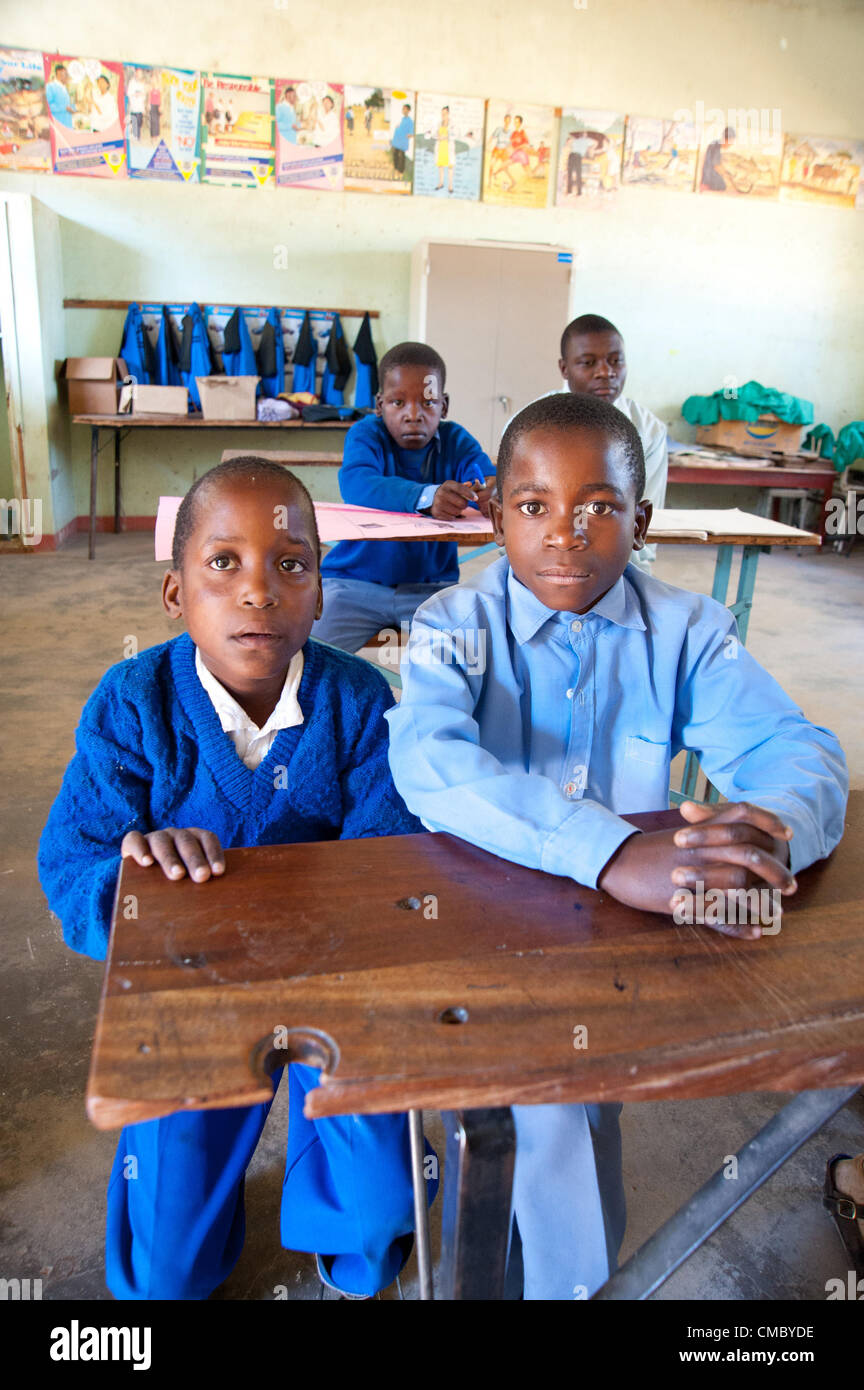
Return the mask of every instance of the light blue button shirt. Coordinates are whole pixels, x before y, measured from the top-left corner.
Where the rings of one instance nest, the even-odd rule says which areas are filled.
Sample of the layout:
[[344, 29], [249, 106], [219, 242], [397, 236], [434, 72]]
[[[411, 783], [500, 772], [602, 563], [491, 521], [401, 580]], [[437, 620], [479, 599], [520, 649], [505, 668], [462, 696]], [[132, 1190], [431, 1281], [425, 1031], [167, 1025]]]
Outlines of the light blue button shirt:
[[615, 849], [634, 831], [621, 814], [667, 808], [671, 759], [682, 749], [694, 749], [710, 781], [731, 801], [750, 800], [773, 811], [795, 830], [789, 854], [793, 873], [829, 853], [842, 836], [848, 777], [843, 753], [833, 733], [813, 724], [737, 640], [734, 617], [709, 597], [677, 589], [629, 565], [610, 591], [585, 615], [549, 610], [514, 576], [503, 556], [470, 582], [446, 589], [418, 608], [402, 667], [402, 703], [386, 714], [391, 730], [390, 761], [395, 783], [408, 806], [430, 829], [452, 833], [504, 858], [593, 886]]

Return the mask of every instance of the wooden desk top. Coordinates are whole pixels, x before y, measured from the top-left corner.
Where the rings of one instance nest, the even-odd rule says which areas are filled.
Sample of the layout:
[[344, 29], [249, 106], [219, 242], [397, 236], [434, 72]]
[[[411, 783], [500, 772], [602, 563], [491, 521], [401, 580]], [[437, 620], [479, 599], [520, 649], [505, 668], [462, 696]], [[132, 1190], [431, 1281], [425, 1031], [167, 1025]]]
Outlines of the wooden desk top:
[[205, 419], [201, 416], [154, 414], [88, 414], [73, 414], [71, 423], [101, 426], [116, 429], [121, 427], [180, 428], [207, 428], [232, 429], [236, 428], [285, 429], [348, 430], [355, 421], [346, 420], [313, 422], [296, 419], [279, 421]]
[[[669, 478], [674, 481], [673, 473], [700, 472], [722, 475], [742, 473], [758, 476], [765, 486], [775, 486], [801, 475], [812, 479], [814, 487], [827, 480], [833, 480], [835, 471], [830, 461], [793, 455], [784, 458], [780, 455], [738, 454], [729, 450], [719, 450], [716, 458], [706, 457], [707, 449], [701, 448], [693, 453], [677, 451], [669, 455]], [[734, 481], [747, 485], [746, 480], [735, 476]]]
[[[227, 851], [226, 876], [203, 884], [171, 883], [158, 871], [124, 861], [87, 1096], [88, 1114], [97, 1127], [109, 1128], [182, 1109], [255, 1103], [270, 1098], [268, 1069], [292, 1059], [323, 1066], [322, 1085], [307, 1096], [308, 1115], [549, 1102], [703, 1097], [749, 1090], [801, 1090], [864, 1081], [864, 915], [860, 887], [864, 792], [852, 793], [846, 836], [832, 857], [802, 873], [778, 934], [744, 942], [625, 907], [606, 895], [492, 856], [450, 836], [432, 834]], [[680, 823], [677, 811], [631, 818], [648, 829]], [[137, 897], [138, 920], [122, 916], [129, 893]], [[587, 1047], [574, 1047], [574, 1029], [587, 1028]]]

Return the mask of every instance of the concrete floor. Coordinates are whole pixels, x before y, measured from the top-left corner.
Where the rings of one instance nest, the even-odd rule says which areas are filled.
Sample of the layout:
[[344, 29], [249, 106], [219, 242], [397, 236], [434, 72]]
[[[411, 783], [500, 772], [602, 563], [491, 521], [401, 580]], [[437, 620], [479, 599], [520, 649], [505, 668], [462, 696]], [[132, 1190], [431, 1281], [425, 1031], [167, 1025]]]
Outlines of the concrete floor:
[[[87, 563], [85, 538], [55, 555], [0, 554], [4, 616], [3, 676], [0, 709], [5, 766], [0, 795], [0, 891], [3, 895], [0, 994], [3, 1046], [2, 1220], [0, 1277], [42, 1278], [44, 1299], [108, 1299], [103, 1274], [104, 1191], [117, 1138], [90, 1127], [82, 1104], [103, 967], [65, 949], [36, 880], [34, 857], [39, 835], [72, 749], [79, 709], [107, 666], [123, 658], [132, 636], [141, 650], [172, 635], [158, 599], [161, 569], [152, 562], [152, 536], [100, 536], [95, 564]], [[659, 1299], [824, 1300], [827, 1279], [846, 1276], [849, 1259], [819, 1201], [825, 1161], [833, 1152], [864, 1150], [864, 1100], [861, 1095], [804, 1148], [661, 1289]], [[827, 552], [777, 552], [762, 556], [748, 646], [814, 719], [834, 729], [847, 751], [854, 787], [864, 786], [864, 730], [860, 716], [861, 675], [864, 670], [864, 547], [845, 558]], [[785, 1102], [783, 1096], [748, 1094], [708, 1101], [647, 1103], [625, 1107], [623, 1119], [629, 1222], [623, 1255], [629, 1254]], [[238, 1265], [216, 1299], [256, 1299], [320, 1297], [312, 1256], [282, 1251], [277, 1228], [288, 1105], [281, 1089], [247, 1178], [247, 1242]], [[659, 576], [686, 587], [710, 592], [714, 552], [704, 547], [660, 547]], [[443, 1139], [438, 1116], [426, 1115], [427, 1133], [443, 1159]], [[417, 1297], [413, 1257], [402, 1283], [404, 1297]], [[433, 1212], [433, 1241], [439, 1242], [440, 1199]], [[400, 1298], [395, 1286], [383, 1298]]]

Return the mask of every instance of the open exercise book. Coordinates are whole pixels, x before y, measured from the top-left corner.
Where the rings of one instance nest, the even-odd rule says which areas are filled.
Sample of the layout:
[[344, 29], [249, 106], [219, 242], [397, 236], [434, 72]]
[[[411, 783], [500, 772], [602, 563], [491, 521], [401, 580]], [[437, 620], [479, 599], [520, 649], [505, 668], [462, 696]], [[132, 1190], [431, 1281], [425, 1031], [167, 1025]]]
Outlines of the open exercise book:
[[[454, 521], [440, 521], [414, 513], [398, 513], [338, 503], [316, 502], [314, 506], [321, 543], [328, 545], [342, 540], [403, 539], [440, 533], [448, 537], [458, 533], [489, 536], [492, 522], [475, 511]], [[687, 539], [707, 542], [714, 535], [741, 536], [808, 536], [813, 534], [735, 509], [656, 510], [648, 535], [648, 540]], [[166, 561], [171, 559], [175, 518], [182, 498], [165, 496], [159, 499], [155, 536], [155, 560]]]

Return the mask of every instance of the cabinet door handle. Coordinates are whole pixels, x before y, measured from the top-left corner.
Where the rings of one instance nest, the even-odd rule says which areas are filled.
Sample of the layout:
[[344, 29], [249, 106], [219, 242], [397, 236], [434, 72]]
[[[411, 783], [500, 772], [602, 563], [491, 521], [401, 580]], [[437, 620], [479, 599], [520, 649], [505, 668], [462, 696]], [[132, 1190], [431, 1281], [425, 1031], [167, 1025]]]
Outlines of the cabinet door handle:
[[510, 398], [505, 395], [500, 395], [498, 398], [499, 404], [506, 410], [510, 410]]

